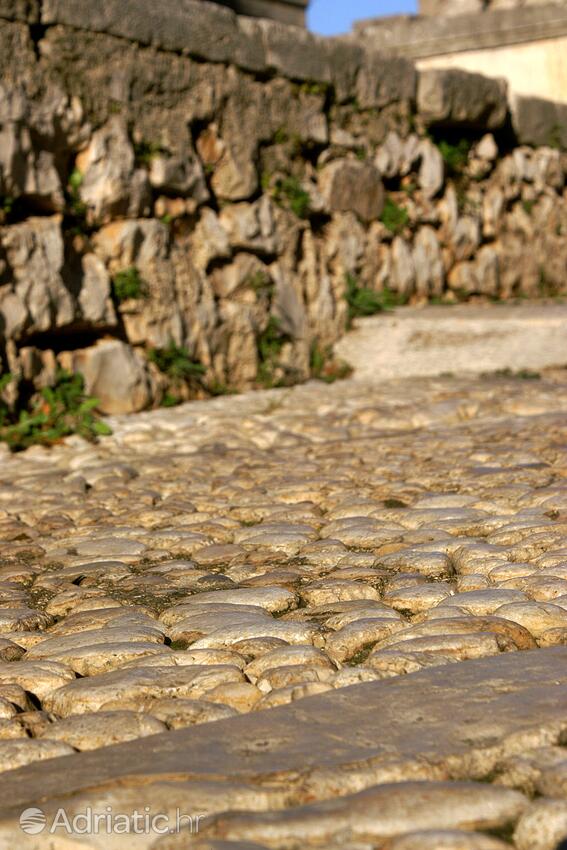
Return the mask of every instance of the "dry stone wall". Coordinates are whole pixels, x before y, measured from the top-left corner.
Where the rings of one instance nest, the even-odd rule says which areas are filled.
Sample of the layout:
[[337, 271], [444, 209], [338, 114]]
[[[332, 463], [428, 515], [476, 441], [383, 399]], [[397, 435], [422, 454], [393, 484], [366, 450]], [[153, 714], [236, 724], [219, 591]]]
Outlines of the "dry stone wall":
[[404, 58], [386, 58], [354, 42], [318, 39], [294, 27], [239, 17], [221, 6], [188, 0], [150, 4], [143, 0], [0, 0], [0, 346], [3, 370], [15, 374], [22, 393], [52, 382], [59, 367], [81, 371], [106, 412], [137, 410], [188, 395], [299, 381], [313, 374], [335, 374], [327, 350], [343, 334], [352, 313], [380, 302], [555, 295], [567, 290], [566, 108], [531, 99], [510, 107], [503, 82], [452, 70], [420, 73]]

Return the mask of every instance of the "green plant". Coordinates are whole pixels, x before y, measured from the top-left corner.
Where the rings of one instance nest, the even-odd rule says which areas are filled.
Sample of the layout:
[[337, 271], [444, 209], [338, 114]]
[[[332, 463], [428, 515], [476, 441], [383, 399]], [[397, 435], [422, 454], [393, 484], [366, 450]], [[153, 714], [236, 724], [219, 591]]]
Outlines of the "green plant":
[[254, 290], [259, 296], [264, 294], [269, 296], [273, 293], [274, 284], [268, 273], [259, 269], [249, 276], [245, 281], [245, 285]]
[[8, 195], [4, 196], [0, 196], [0, 223], [3, 223], [9, 218], [13, 211], [15, 200], [12, 196]]
[[69, 233], [81, 235], [88, 230], [86, 221], [87, 211], [87, 206], [80, 196], [80, 189], [84, 179], [83, 175], [76, 167], [71, 173], [68, 178], [66, 195], [68, 212], [74, 222], [73, 226], [69, 228]]
[[234, 390], [227, 385], [219, 381], [213, 381], [208, 383], [206, 388], [210, 395], [215, 397], [219, 396], [230, 395], [234, 394]]
[[531, 215], [535, 205], [535, 200], [523, 200], [522, 205], [523, 209], [529, 217]]
[[331, 346], [321, 348], [317, 340], [314, 340], [311, 346], [310, 353], [310, 377], [329, 383], [346, 378], [352, 373], [352, 367], [344, 361], [335, 358]]
[[346, 278], [346, 288], [345, 297], [348, 307], [348, 323], [351, 324], [353, 319], [359, 317], [372, 315], [382, 311], [383, 307], [377, 292], [366, 287], [361, 286], [358, 280], [354, 275], [347, 273]]
[[304, 82], [297, 86], [297, 91], [308, 95], [323, 96], [327, 94], [330, 88], [330, 84], [323, 82], [315, 82]]
[[157, 142], [142, 140], [142, 141], [134, 143], [134, 148], [135, 160], [137, 165], [143, 165], [147, 166], [151, 164], [152, 160], [158, 156], [166, 154], [167, 152], [165, 148]]
[[121, 303], [127, 300], [147, 297], [147, 288], [136, 267], [129, 267], [116, 273], [112, 280], [112, 290], [117, 302]]
[[275, 131], [273, 139], [274, 143], [279, 145], [284, 144], [288, 141], [289, 137], [288, 130], [284, 127], [280, 127]]
[[[12, 451], [22, 450], [34, 444], [52, 445], [72, 434], [78, 434], [89, 441], [95, 441], [99, 436], [113, 433], [108, 425], [96, 417], [94, 412], [99, 403], [97, 399], [85, 396], [83, 375], [72, 374], [64, 370], [58, 370], [53, 386], [43, 388], [39, 394], [33, 397], [25, 407], [20, 409], [13, 409], [4, 401], [0, 399], [0, 440], [7, 443]], [[4, 391], [13, 379], [12, 375], [7, 374], [0, 378], [0, 392]]]
[[522, 369], [515, 371], [509, 368], [505, 368], [490, 372], [482, 373], [484, 377], [495, 377], [522, 380], [540, 380], [542, 376], [538, 372], [527, 369]]
[[181, 399], [174, 395], [170, 393], [166, 392], [163, 397], [161, 401], [161, 406], [165, 408], [173, 407], [181, 403]]
[[306, 219], [310, 216], [311, 199], [309, 194], [302, 186], [299, 180], [294, 176], [277, 179], [274, 192], [274, 198], [277, 203], [284, 204], [299, 218]]
[[159, 349], [155, 348], [150, 350], [148, 354], [149, 360], [155, 364], [159, 370], [170, 378], [173, 382], [189, 382], [201, 379], [205, 372], [205, 367], [199, 362], [192, 359], [190, 354], [186, 348], [178, 346], [172, 341], [166, 348]]
[[373, 315], [380, 312], [388, 311], [408, 303], [408, 296], [404, 294], [395, 292], [387, 287], [378, 292], [366, 287], [361, 286], [358, 280], [354, 275], [347, 273], [345, 297], [348, 307], [348, 327], [355, 318]]
[[281, 351], [284, 345], [290, 338], [281, 328], [279, 320], [274, 316], [270, 316], [268, 323], [264, 331], [258, 336], [257, 341], [258, 363], [259, 363], [257, 379], [264, 387], [269, 388], [275, 386], [275, 372], [278, 366], [278, 362]]
[[391, 233], [398, 234], [407, 226], [409, 219], [409, 215], [406, 209], [398, 205], [388, 196], [385, 201], [384, 208], [381, 217], [382, 222]]
[[470, 151], [472, 144], [470, 140], [463, 138], [456, 143], [453, 143], [446, 140], [442, 140], [438, 142], [438, 147], [449, 173], [452, 174], [459, 174], [463, 171], [467, 164]]

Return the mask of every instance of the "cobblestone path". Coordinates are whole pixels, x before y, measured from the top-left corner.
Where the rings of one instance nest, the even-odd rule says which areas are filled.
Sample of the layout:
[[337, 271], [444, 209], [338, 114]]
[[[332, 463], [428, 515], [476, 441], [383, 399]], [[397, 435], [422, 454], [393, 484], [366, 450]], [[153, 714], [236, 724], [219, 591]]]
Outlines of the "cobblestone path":
[[[5, 812], [0, 827], [0, 846], [29, 848], [122, 847], [297, 850], [311, 846], [328, 850], [554, 850], [567, 831], [567, 648], [567, 540], [567, 371], [555, 370], [540, 377], [445, 378], [367, 385], [352, 381], [231, 397], [113, 420], [114, 435], [93, 446], [73, 438], [65, 446], [0, 457], [0, 794]], [[62, 794], [77, 808], [88, 803], [169, 810], [175, 805], [206, 813], [198, 835], [90, 835], [75, 843], [66, 835], [23, 835], [17, 823], [18, 804], [52, 808]]]

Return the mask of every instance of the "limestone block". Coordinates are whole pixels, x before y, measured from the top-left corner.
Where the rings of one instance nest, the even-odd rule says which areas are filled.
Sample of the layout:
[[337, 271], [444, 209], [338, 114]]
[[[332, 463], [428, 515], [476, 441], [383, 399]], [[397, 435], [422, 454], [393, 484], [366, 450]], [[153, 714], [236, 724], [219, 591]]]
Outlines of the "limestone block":
[[542, 145], [567, 149], [567, 105], [556, 103], [540, 98], [515, 95], [512, 99], [511, 105], [512, 121], [519, 143], [533, 146]]
[[131, 412], [141, 410], [148, 405], [151, 399], [149, 380], [143, 359], [129, 346], [118, 340], [103, 340], [94, 346], [73, 352], [71, 358], [74, 369], [84, 375], [86, 393], [99, 399], [99, 407], [105, 413], [113, 414]]
[[427, 125], [437, 125], [451, 127], [465, 127], [491, 130], [502, 126], [506, 119], [508, 108], [506, 83], [502, 80], [485, 77], [479, 74], [472, 74], [456, 69], [430, 69], [419, 72], [417, 88], [417, 107], [419, 115]]
[[380, 217], [384, 203], [384, 189], [380, 175], [375, 166], [368, 162], [362, 162], [352, 159], [340, 159], [332, 162], [319, 173], [319, 186], [328, 209], [332, 212], [355, 212], [364, 222], [369, 222]]

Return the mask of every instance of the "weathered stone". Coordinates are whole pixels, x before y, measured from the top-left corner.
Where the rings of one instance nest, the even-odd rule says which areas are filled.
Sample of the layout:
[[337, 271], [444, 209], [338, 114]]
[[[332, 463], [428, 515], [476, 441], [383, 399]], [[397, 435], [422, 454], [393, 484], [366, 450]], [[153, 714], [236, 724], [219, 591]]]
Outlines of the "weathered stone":
[[515, 132], [520, 143], [528, 145], [542, 145], [554, 147], [558, 146], [563, 150], [567, 149], [567, 132], [565, 128], [566, 124], [567, 106], [538, 98], [515, 95], [512, 99], [511, 106], [512, 119]]
[[47, 738], [51, 741], [61, 741], [79, 751], [90, 750], [144, 737], [165, 731], [165, 725], [154, 717], [128, 711], [101, 711], [96, 714], [85, 714], [56, 721], [48, 725], [38, 738]]
[[380, 218], [384, 203], [384, 191], [380, 175], [376, 168], [369, 163], [364, 163], [353, 160], [338, 160], [331, 163], [322, 170], [319, 176], [319, 185], [327, 206], [331, 212], [344, 212], [351, 211], [356, 213], [365, 223]]
[[223, 815], [206, 828], [208, 833], [220, 837], [276, 842], [288, 848], [294, 841], [306, 839], [317, 842], [328, 840], [339, 832], [346, 831], [355, 838], [382, 839], [404, 832], [410, 818], [414, 828], [457, 828], [498, 829], [514, 823], [529, 804], [525, 797], [512, 790], [469, 783], [409, 783], [378, 786], [351, 796], [299, 808], [292, 813]]
[[415, 67], [412, 63], [401, 57], [385, 57], [381, 54], [367, 51], [357, 77], [355, 90], [357, 100], [361, 107], [366, 109], [381, 108], [392, 102], [407, 101], [413, 101], [415, 96], [416, 82], [416, 74]]
[[123, 121], [116, 117], [110, 121], [108, 125], [95, 132], [87, 149], [79, 154], [76, 161], [76, 169], [81, 176], [78, 191], [81, 201], [87, 205], [87, 214], [91, 221], [99, 223], [107, 221], [114, 216], [120, 217], [125, 215], [135, 218], [149, 211], [149, 200], [147, 176], [145, 170], [135, 169], [135, 155]]
[[419, 72], [417, 88], [417, 108], [421, 117], [427, 125], [439, 125], [451, 127], [468, 127], [492, 130], [502, 126], [506, 118], [508, 108], [505, 82], [455, 69], [427, 69]]
[[62, 276], [64, 260], [64, 248], [61, 230], [61, 218], [57, 216], [45, 218], [31, 218], [25, 222], [5, 228], [0, 236], [0, 241], [13, 276], [13, 283], [8, 297], [4, 296], [2, 303], [3, 321], [11, 336], [21, 336], [23, 330], [29, 333], [47, 330], [71, 324], [74, 313], [72, 297], [65, 285]]
[[85, 389], [88, 395], [96, 397], [99, 401], [100, 410], [106, 413], [121, 413], [141, 410], [149, 404], [151, 398], [149, 380], [144, 362], [133, 349], [124, 343], [117, 341], [100, 341], [96, 346], [76, 351], [70, 357], [74, 370], [80, 372], [85, 377]]
[[439, 148], [433, 144], [430, 140], [426, 139], [420, 142], [418, 149], [418, 155], [421, 161], [418, 176], [419, 185], [423, 192], [426, 198], [431, 198], [438, 194], [443, 187], [445, 172], [443, 160]]
[[543, 799], [535, 802], [521, 817], [514, 832], [514, 841], [518, 850], [555, 850], [560, 847], [562, 841], [567, 835], [567, 803], [562, 800], [549, 800]]

